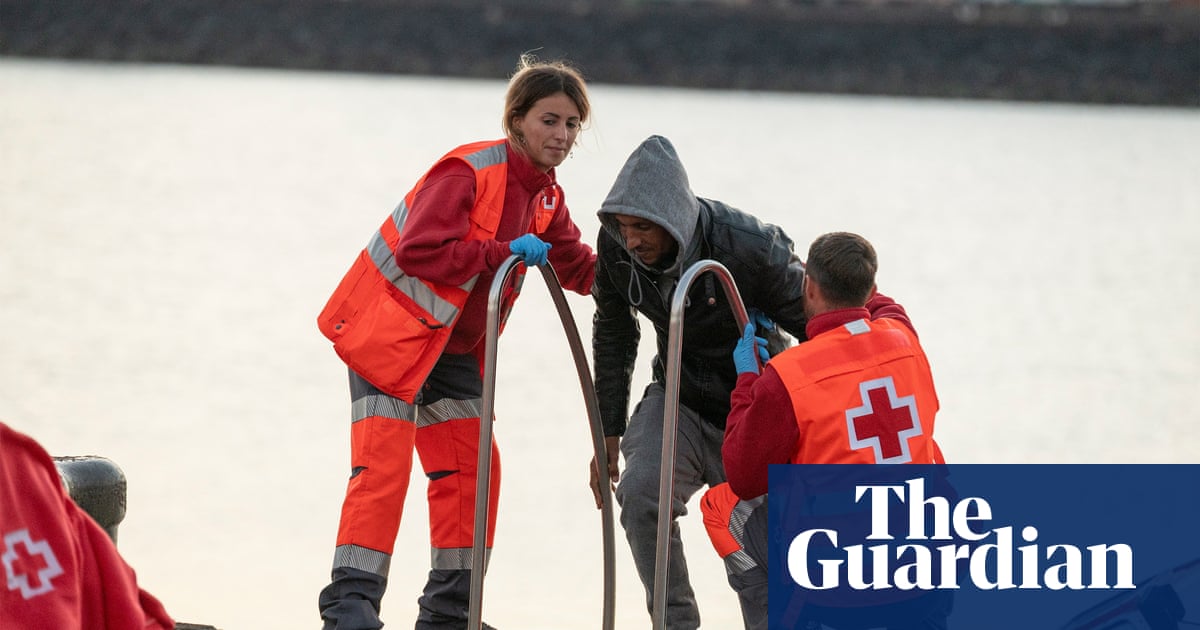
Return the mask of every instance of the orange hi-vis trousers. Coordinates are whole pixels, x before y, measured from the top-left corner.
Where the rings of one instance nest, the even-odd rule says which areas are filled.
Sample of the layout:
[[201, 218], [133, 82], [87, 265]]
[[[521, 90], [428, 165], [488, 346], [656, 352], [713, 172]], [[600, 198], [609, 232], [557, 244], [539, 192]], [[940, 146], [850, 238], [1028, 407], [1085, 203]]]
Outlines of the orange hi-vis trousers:
[[[430, 376], [415, 404], [387, 395], [351, 371], [350, 375], [352, 398], [351, 455], [352, 471], [342, 508], [333, 568], [348, 567], [387, 577], [412, 470], [412, 454], [415, 448], [429, 482], [428, 493], [432, 569], [471, 569], [472, 557], [482, 385], [476, 357], [445, 355]], [[499, 450], [493, 442], [486, 544], [488, 554], [493, 544], [500, 482]]]
[[[755, 553], [763, 554], [766, 542], [765, 495], [748, 500], [740, 500], [726, 482], [711, 487], [703, 496], [700, 505], [706, 530], [717, 554], [724, 560], [728, 582], [737, 594], [746, 630], [768, 630], [768, 599], [769, 589], [767, 567], [755, 559]], [[765, 563], [765, 555], [758, 555], [760, 559]], [[758, 552], [751, 552], [752, 545]], [[758, 544], [753, 546], [755, 536]]]
[[761, 504], [763, 496], [748, 501], [739, 499], [726, 482], [710, 488], [704, 495], [700, 503], [704, 525], [716, 552], [725, 561], [727, 574], [734, 576], [758, 565], [745, 550], [745, 525], [751, 512]]

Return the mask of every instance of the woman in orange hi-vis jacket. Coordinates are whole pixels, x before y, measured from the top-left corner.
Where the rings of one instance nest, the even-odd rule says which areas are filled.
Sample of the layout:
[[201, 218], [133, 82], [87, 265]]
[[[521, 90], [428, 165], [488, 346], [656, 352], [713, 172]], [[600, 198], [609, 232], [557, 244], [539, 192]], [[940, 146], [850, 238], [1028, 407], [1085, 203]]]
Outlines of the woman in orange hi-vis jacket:
[[[528, 265], [551, 264], [564, 288], [587, 295], [593, 280], [595, 256], [570, 216], [554, 169], [568, 157], [590, 109], [585, 83], [578, 70], [563, 62], [545, 63], [524, 56], [508, 87], [502, 121], [506, 138], [458, 146], [436, 162], [385, 220], [344, 277], [317, 320], [320, 329], [349, 368], [351, 399], [351, 473], [341, 514], [330, 584], [320, 592], [319, 606], [326, 630], [382, 628], [379, 613], [416, 447], [427, 479], [433, 564], [419, 606], [416, 630], [466, 628], [472, 562], [473, 512], [462, 507], [474, 505], [479, 424], [482, 410], [482, 364], [489, 288], [498, 266], [514, 253]], [[498, 498], [499, 456], [493, 451], [490, 494], [492, 506]], [[492, 548], [495, 511], [487, 524], [486, 547]], [[504, 302], [511, 308], [516, 289]]]
[[[837, 231], [817, 237], [809, 249], [803, 284], [808, 340], [771, 358], [760, 371], [755, 357], [764, 354], [755, 338], [754, 323], [748, 325], [733, 354], [739, 379], [732, 395], [722, 449], [727, 483], [711, 488], [700, 502], [706, 527], [716, 552], [725, 560], [729, 581], [739, 596], [747, 630], [767, 629], [767, 509], [769, 464], [940, 464], [945, 462], [933, 434], [939, 404], [929, 364], [903, 306], [876, 291], [877, 256], [872, 245], [859, 235]], [[937, 592], [927, 595], [881, 595], [851, 610], [822, 604], [815, 595], [791, 627], [806, 627], [806, 623], [833, 627], [885, 627], [889, 630], [945, 630], [949, 596]], [[889, 399], [899, 396], [904, 405], [891, 405]], [[866, 617], [872, 622], [854, 625]]]

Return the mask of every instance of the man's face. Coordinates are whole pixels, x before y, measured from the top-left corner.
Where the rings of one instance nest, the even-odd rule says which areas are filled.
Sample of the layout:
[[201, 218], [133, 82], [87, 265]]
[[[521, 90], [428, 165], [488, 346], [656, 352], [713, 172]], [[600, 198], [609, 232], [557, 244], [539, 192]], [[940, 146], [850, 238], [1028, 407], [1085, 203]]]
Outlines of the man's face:
[[677, 245], [675, 241], [664, 228], [653, 222], [643, 218], [620, 214], [615, 214], [621, 235], [625, 242], [625, 247], [645, 265], [653, 265], [659, 262], [663, 257], [673, 253]]

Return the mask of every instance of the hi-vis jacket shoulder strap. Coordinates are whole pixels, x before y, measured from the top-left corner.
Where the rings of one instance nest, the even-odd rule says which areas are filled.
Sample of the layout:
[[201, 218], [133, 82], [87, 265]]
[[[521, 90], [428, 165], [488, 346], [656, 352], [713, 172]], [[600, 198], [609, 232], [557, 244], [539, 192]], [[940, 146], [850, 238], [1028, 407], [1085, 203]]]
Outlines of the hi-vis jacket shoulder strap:
[[[318, 318], [318, 325], [323, 334], [333, 342], [335, 350], [351, 369], [385, 392], [410, 402], [441, 354], [460, 312], [477, 280], [477, 276], [458, 286], [441, 285], [405, 274], [396, 263], [394, 253], [401, 238], [414, 197], [429, 175], [427, 171], [375, 233], [336, 289]], [[476, 178], [476, 200], [471, 212], [467, 240], [482, 240], [494, 238], [503, 210], [507, 177], [507, 148], [504, 140], [473, 143], [456, 148], [438, 161], [460, 159], [472, 167]]]

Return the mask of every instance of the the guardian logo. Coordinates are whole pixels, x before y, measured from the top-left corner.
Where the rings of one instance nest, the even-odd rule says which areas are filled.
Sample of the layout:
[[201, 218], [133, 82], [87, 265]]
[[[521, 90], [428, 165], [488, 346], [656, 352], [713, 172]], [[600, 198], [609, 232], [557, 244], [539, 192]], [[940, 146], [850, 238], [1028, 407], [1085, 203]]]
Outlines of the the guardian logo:
[[[955, 498], [926, 493], [926, 479], [919, 477], [892, 483], [868, 483], [853, 486], [853, 500], [862, 521], [856, 532], [840, 532], [836, 526], [806, 528], [787, 542], [785, 551], [787, 575], [799, 587], [817, 591], [848, 588], [858, 591], [957, 589], [967, 585], [982, 590], [1030, 589], [1041, 590], [1135, 589], [1133, 548], [1125, 543], [1077, 545], [1041, 543], [1035, 523], [992, 527], [993, 516], [991, 504], [981, 497]], [[807, 522], [846, 523], [845, 517], [835, 517]]]

